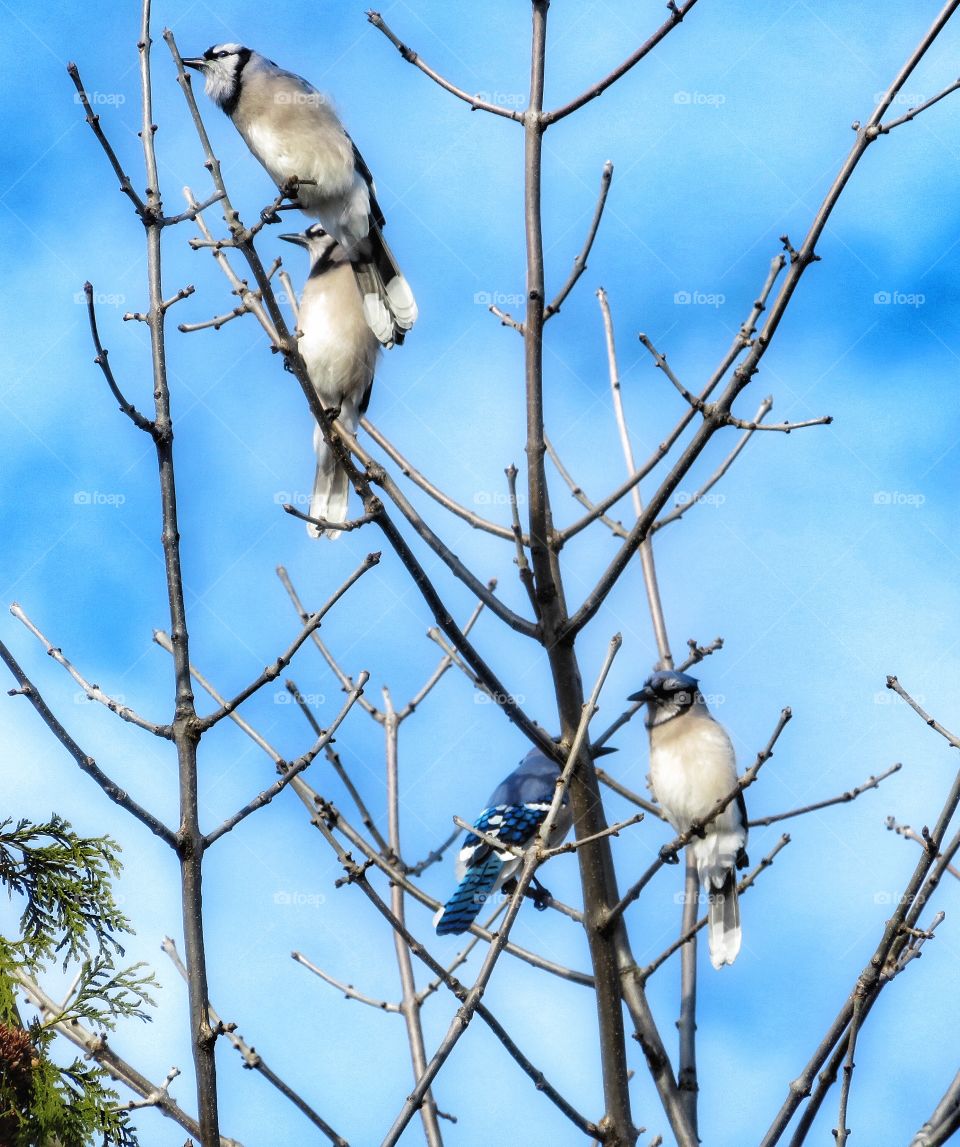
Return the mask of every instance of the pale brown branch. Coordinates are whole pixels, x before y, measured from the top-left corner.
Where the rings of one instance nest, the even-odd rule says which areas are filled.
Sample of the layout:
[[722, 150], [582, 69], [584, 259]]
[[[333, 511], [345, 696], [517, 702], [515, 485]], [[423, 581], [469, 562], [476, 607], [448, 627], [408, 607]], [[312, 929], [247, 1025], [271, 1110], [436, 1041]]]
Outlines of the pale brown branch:
[[[118, 1081], [142, 1098], [143, 1103], [128, 1102], [122, 1105], [127, 1108], [149, 1105], [185, 1129], [188, 1134], [199, 1140], [200, 1131], [198, 1122], [181, 1109], [169, 1093], [169, 1084], [180, 1070], [172, 1067], [164, 1084], [157, 1086], [111, 1048], [105, 1035], [96, 1034], [74, 1018], [67, 1020], [58, 1019], [63, 1009], [21, 968], [14, 968], [11, 973], [32, 1004], [58, 1032], [106, 1070], [111, 1078]], [[237, 1141], [221, 1136], [220, 1147], [242, 1147]]]
[[399, 1014], [402, 1010], [399, 1004], [388, 1001], [375, 999], [361, 992], [349, 984], [344, 983], [336, 979], [313, 963], [300, 952], [295, 950], [290, 954], [294, 960], [312, 972], [328, 984], [343, 994], [346, 999], [353, 1000], [382, 1011]]
[[177, 841], [174, 833], [155, 816], [137, 803], [118, 785], [100, 769], [93, 757], [86, 754], [52, 713], [40, 693], [26, 675], [4, 643], [0, 640], [0, 656], [19, 685], [16, 689], [8, 690], [8, 695], [21, 695], [27, 698], [54, 736], [74, 759], [82, 771], [93, 779], [109, 799], [132, 815], [170, 847], [176, 849]]
[[264, 790], [215, 829], [204, 837], [203, 846], [208, 848], [223, 836], [231, 831], [251, 814], [268, 804], [290, 783], [311, 764], [321, 750], [329, 744], [340, 725], [346, 717], [369, 678], [369, 674], [364, 670], [358, 675], [355, 687], [338, 715], [307, 752], [286, 766], [280, 779], [269, 788]]
[[599, 96], [644, 58], [655, 47], [680, 23], [693, 7], [698, 0], [688, 0], [684, 3], [677, 4], [674, 0], [669, 0], [667, 6], [670, 12], [669, 17], [653, 35], [613, 71], [568, 103], [554, 110], [543, 114], [542, 119], [545, 126], [556, 122], [564, 118]]
[[[622, 397], [612, 317], [606, 292], [601, 287], [597, 292], [603, 323], [607, 353], [609, 378], [614, 412], [628, 475], [636, 471], [636, 467]], [[657, 645], [659, 658], [658, 668], [673, 668], [673, 662], [656, 572], [656, 568], [651, 538], [648, 536], [641, 544], [638, 551], [655, 640]], [[631, 491], [635, 515], [638, 519], [644, 510], [639, 485], [634, 485]]]
[[749, 820], [748, 827], [764, 827], [783, 820], [807, 814], [830, 806], [853, 801], [860, 795], [868, 790], [878, 788], [880, 783], [901, 769], [902, 763], [896, 763], [878, 775], [870, 777], [866, 782], [837, 796], [813, 803], [799, 808], [768, 816]]
[[[544, 442], [547, 453], [561, 477], [567, 484], [572, 494], [586, 509], [592, 513], [597, 509], [595, 504], [571, 475], [563, 463], [549, 438], [545, 432]], [[601, 512], [594, 515], [615, 535], [624, 539], [629, 536], [629, 532], [619, 521], [612, 519]]]
[[170, 725], [162, 725], [148, 721], [129, 707], [108, 696], [98, 685], [89, 683], [65, 656], [60, 648], [54, 646], [26, 615], [19, 603], [11, 603], [10, 613], [20, 621], [38, 640], [44, 647], [48, 655], [66, 670], [75, 682], [81, 687], [88, 698], [101, 704], [125, 721], [164, 739], [172, 740], [172, 731]]
[[299, 634], [287, 649], [252, 682], [213, 713], [198, 719], [197, 725], [199, 732], [205, 732], [237, 708], [266, 684], [274, 680], [280, 675], [309, 636], [320, 626], [325, 616], [360, 577], [380, 561], [380, 553], [370, 553], [318, 611], [310, 615]]
[[417, 53], [401, 41], [384, 21], [380, 13], [372, 10], [367, 12], [367, 20], [382, 32], [399, 51], [404, 60], [412, 64], [445, 90], [468, 104], [472, 110], [482, 110], [492, 114], [516, 121], [522, 122], [524, 113], [509, 109], [482, 99], [463, 90], [446, 79], [424, 62]]
[[[224, 1022], [210, 1003], [208, 1010], [212, 1027], [224, 1035], [243, 1059], [245, 1068], [257, 1071], [261, 1075], [308, 1118], [331, 1142], [336, 1147], [349, 1147], [348, 1142], [334, 1131], [313, 1108], [266, 1064], [258, 1051], [247, 1043], [236, 1031], [236, 1024]], [[189, 982], [188, 970], [180, 958], [174, 940], [166, 936], [160, 946], [185, 981]]]
[[612, 161], [606, 161], [602, 171], [600, 187], [593, 217], [582, 249], [575, 258], [570, 275], [551, 303], [544, 308], [544, 323], [560, 310], [563, 303], [587, 268], [587, 261], [597, 234], [611, 183], [614, 168]]
[[395, 463], [403, 474], [443, 507], [475, 528], [492, 534], [505, 540], [512, 540], [514, 535], [511, 528], [499, 525], [486, 519], [456, 502], [431, 482], [404, 457], [400, 452], [366, 416], [361, 419], [360, 425]]

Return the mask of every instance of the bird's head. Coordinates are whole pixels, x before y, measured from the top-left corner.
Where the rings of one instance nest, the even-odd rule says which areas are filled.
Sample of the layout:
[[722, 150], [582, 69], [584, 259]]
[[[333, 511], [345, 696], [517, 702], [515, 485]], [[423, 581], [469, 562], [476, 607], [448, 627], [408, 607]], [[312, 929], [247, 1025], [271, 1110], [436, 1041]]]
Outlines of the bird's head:
[[223, 43], [208, 48], [201, 57], [183, 59], [184, 66], [200, 72], [204, 78], [206, 94], [230, 115], [238, 98], [242, 72], [255, 53], [250, 49], [236, 43]]
[[334, 238], [317, 222], [302, 232], [279, 235], [280, 239], [305, 248], [310, 256], [311, 274], [319, 274], [326, 270], [331, 270], [346, 261], [346, 257]]
[[638, 701], [647, 705], [646, 725], [649, 729], [670, 720], [688, 711], [700, 698], [697, 679], [685, 673], [674, 670], [662, 670], [654, 673], [647, 679], [642, 690], [627, 698], [632, 701]]

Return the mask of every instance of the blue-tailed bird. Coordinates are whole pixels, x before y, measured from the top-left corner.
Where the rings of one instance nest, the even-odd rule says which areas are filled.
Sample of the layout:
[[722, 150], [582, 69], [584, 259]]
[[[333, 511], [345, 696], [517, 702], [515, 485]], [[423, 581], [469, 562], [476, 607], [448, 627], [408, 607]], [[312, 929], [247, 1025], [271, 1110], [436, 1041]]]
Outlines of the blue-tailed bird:
[[[491, 795], [483, 811], [474, 823], [475, 828], [486, 835], [522, 849], [534, 840], [552, 803], [562, 766], [534, 747], [525, 757], [517, 769], [501, 782]], [[458, 857], [457, 866], [458, 887], [433, 921], [439, 935], [458, 934], [467, 930], [487, 902], [518, 869], [522, 860], [511, 852], [498, 850], [472, 833], [468, 833]], [[552, 847], [560, 843], [569, 830], [572, 819], [566, 792], [547, 845]]]

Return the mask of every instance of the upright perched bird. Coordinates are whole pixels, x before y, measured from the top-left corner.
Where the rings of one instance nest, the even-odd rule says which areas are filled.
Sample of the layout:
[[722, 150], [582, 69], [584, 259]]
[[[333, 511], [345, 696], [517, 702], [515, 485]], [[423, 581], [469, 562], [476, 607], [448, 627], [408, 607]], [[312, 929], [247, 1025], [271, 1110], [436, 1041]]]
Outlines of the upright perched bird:
[[281, 189], [296, 178], [299, 207], [308, 215], [319, 218], [328, 234], [340, 244], [355, 271], [361, 291], [366, 319], [382, 345], [389, 346], [401, 340], [417, 318], [417, 307], [412, 293], [382, 235], [385, 219], [376, 198], [372, 174], [340, 121], [328, 97], [299, 76], [283, 69], [262, 55], [237, 43], [211, 46], [202, 57], [183, 60], [184, 65], [203, 74], [207, 95], [229, 116], [249, 148]]
[[[535, 747], [525, 757], [518, 767], [495, 789], [474, 825], [480, 832], [523, 849], [534, 840], [552, 803], [561, 767]], [[497, 850], [474, 834], [469, 832], [460, 851], [457, 862], [458, 888], [433, 920], [439, 935], [462, 933], [468, 929], [486, 902], [520, 866], [520, 859], [509, 852]], [[548, 843], [551, 847], [561, 842], [569, 830], [572, 820], [566, 793]]]
[[[673, 670], [655, 672], [630, 699], [647, 703], [646, 725], [650, 743], [650, 777], [653, 791], [666, 817], [678, 833], [688, 831], [692, 822], [709, 814], [716, 803], [734, 789], [738, 781], [734, 749], [726, 730], [710, 715], [695, 677]], [[700, 881], [708, 896], [708, 931], [710, 958], [715, 969], [733, 962], [741, 947], [741, 930], [735, 869], [746, 866], [747, 814], [742, 792], [705, 829], [704, 838], [694, 837], [687, 845], [696, 863]]]
[[[339, 422], [352, 434], [356, 434], [360, 416], [367, 409], [380, 344], [366, 322], [357, 283], [344, 250], [318, 223], [301, 234], [282, 235], [282, 239], [307, 248], [311, 268], [299, 302], [299, 349], [323, 409], [336, 411]], [[310, 516], [332, 522], [346, 521], [349, 493], [349, 476], [325, 440], [318, 424], [314, 430], [314, 447], [318, 461], [309, 511]], [[309, 523], [307, 529], [312, 537], [321, 537], [325, 531]], [[331, 529], [327, 535], [333, 540], [340, 532]]]

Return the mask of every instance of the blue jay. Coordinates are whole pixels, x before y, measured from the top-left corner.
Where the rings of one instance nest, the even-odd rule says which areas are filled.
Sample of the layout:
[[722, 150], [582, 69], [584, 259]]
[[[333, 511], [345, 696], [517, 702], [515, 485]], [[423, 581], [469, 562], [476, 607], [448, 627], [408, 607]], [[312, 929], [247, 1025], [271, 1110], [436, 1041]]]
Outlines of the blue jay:
[[[310, 257], [310, 271], [300, 299], [298, 346], [323, 409], [336, 411], [339, 422], [355, 436], [361, 414], [367, 409], [380, 344], [366, 322], [359, 290], [344, 249], [317, 223], [301, 234], [285, 234], [280, 238], [306, 248]], [[327, 443], [318, 424], [314, 430], [314, 447], [318, 463], [309, 511], [310, 516], [332, 522], [346, 521], [349, 492], [349, 476]], [[307, 529], [311, 537], [321, 537], [324, 531], [309, 523]], [[330, 539], [338, 537], [340, 531], [328, 530]]]
[[[688, 831], [692, 822], [709, 814], [716, 802], [734, 790], [738, 780], [734, 749], [727, 732], [709, 713], [696, 678], [675, 670], [656, 671], [630, 700], [647, 703], [646, 725], [650, 737], [650, 785], [667, 819], [678, 833]], [[708, 935], [710, 956], [714, 969], [733, 962], [742, 944], [735, 868], [746, 867], [747, 813], [741, 792], [704, 830], [705, 836], [693, 838], [688, 845], [696, 863], [701, 884], [708, 896]]]
[[342, 125], [329, 98], [299, 76], [285, 70], [257, 52], [236, 43], [226, 43], [210, 47], [202, 57], [183, 60], [184, 65], [203, 74], [207, 95], [228, 115], [249, 148], [280, 188], [298, 179], [298, 204], [306, 214], [320, 219], [326, 231], [342, 246], [356, 273], [367, 320], [380, 342], [387, 347], [401, 340], [417, 318], [417, 306], [410, 289], [382, 235], [385, 220], [377, 200], [371, 171]]
[[[535, 747], [524, 758], [517, 769], [495, 789], [474, 825], [479, 831], [522, 849], [534, 840], [552, 803], [561, 766]], [[500, 852], [474, 834], [469, 832], [459, 853], [457, 864], [458, 887], [446, 904], [433, 919], [438, 935], [462, 933], [468, 929], [486, 902], [519, 868], [521, 860], [509, 852]], [[554, 847], [563, 840], [573, 822], [566, 792], [547, 846]]]

